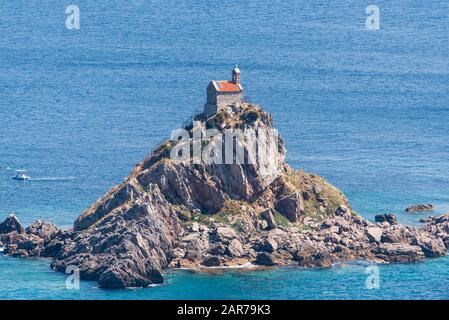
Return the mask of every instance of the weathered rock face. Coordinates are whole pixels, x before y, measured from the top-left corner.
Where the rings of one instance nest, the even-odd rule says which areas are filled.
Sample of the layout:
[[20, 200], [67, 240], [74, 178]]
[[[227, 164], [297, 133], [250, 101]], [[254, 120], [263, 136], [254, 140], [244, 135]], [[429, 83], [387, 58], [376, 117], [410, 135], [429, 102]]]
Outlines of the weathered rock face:
[[255, 264], [266, 266], [273, 266], [279, 264], [279, 257], [276, 253], [260, 252], [259, 254], [258, 252], [255, 262]]
[[145, 195], [129, 207], [121, 208], [114, 214], [109, 215], [85, 231], [76, 233], [74, 239], [64, 248], [65, 252], [51, 265], [55, 269], [61, 271], [71, 265], [79, 266], [81, 277], [88, 279], [97, 279], [102, 287], [109, 288], [119, 288], [139, 286], [146, 286], [153, 283], [162, 283], [161, 273], [171, 260], [177, 235], [182, 231], [175, 213], [156, 187], [150, 195]]
[[275, 205], [275, 209], [287, 218], [290, 222], [294, 222], [298, 220], [302, 214], [304, 216], [304, 208], [301, 197], [298, 191], [291, 194], [280, 199], [276, 201]]
[[380, 242], [382, 237], [383, 230], [381, 228], [372, 226], [374, 227], [368, 227], [366, 231], [366, 234], [368, 238], [371, 242]]
[[25, 233], [35, 235], [42, 239], [47, 240], [54, 238], [57, 234], [58, 234], [59, 230], [56, 225], [46, 222], [38, 220], [37, 221], [33, 223], [25, 229]]
[[0, 222], [0, 234], [6, 234], [12, 232], [16, 232], [21, 233], [24, 231], [22, 226], [17, 218], [14, 214], [10, 214], [1, 224]]
[[263, 221], [266, 221], [266, 226], [261, 229], [269, 229], [267, 230], [275, 229], [277, 226], [276, 219], [275, 221], [274, 214], [275, 214], [273, 209], [268, 209], [260, 213], [260, 216]]
[[[420, 261], [425, 257], [441, 257], [449, 246], [449, 215], [432, 218], [421, 230], [398, 225], [394, 216], [384, 215], [373, 224], [354, 213], [343, 194], [318, 176], [293, 170], [284, 162], [285, 149], [281, 139], [276, 151], [268, 155], [270, 161], [257, 161], [251, 164], [195, 164], [170, 159], [170, 153], [183, 142], [165, 142], [138, 165], [124, 182], [112, 189], [77, 218], [72, 230], [61, 230], [49, 223], [38, 221], [24, 229], [15, 216], [8, 217], [0, 226], [0, 241], [5, 248], [5, 253], [15, 256], [53, 257], [52, 269], [65, 273], [67, 267], [78, 267], [82, 279], [95, 280], [104, 288], [142, 287], [163, 282], [162, 272], [167, 268], [199, 268], [243, 265], [248, 262], [266, 266], [294, 264], [303, 267], [330, 267], [335, 261], [361, 259], [378, 262], [409, 262]], [[256, 129], [266, 136], [273, 128], [271, 116], [256, 106], [246, 105], [238, 110], [224, 111], [204, 124], [208, 128], [215, 128], [220, 132], [228, 128]], [[216, 148], [213, 138], [206, 146]], [[185, 127], [192, 134], [193, 123]], [[249, 147], [244, 140], [242, 147]]]
[[431, 257], [440, 256], [445, 254], [442, 243], [446, 249], [449, 249], [449, 212], [443, 215], [431, 217], [427, 223], [419, 230], [422, 231], [422, 236], [416, 239], [416, 243], [424, 246], [423, 250], [426, 254], [426, 255]]
[[413, 236], [410, 231], [405, 227], [397, 225], [396, 225], [384, 228], [384, 230], [382, 234], [382, 242], [387, 243], [408, 243], [411, 236]]
[[202, 265], [208, 267], [215, 267], [220, 266], [221, 263], [219, 257], [215, 256], [211, 256], [207, 257], [203, 260]]
[[419, 246], [415, 246], [404, 244], [397, 244], [385, 243], [373, 248], [372, 252], [374, 253], [376, 258], [389, 262], [398, 263], [407, 263], [421, 261], [424, 259], [424, 254], [422, 250]]

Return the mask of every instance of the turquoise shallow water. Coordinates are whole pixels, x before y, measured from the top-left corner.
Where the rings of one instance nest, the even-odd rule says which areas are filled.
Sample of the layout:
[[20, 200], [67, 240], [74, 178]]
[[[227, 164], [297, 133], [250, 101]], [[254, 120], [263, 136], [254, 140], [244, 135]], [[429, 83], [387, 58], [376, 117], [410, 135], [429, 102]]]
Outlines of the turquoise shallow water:
[[363, 262], [337, 265], [330, 269], [320, 270], [305, 270], [289, 267], [258, 271], [229, 270], [225, 272], [214, 274], [197, 273], [188, 271], [175, 271], [165, 274], [165, 283], [160, 286], [142, 289], [132, 289], [109, 291], [98, 288], [95, 282], [82, 281], [79, 290], [70, 290], [66, 288], [66, 278], [64, 274], [56, 273], [48, 269], [48, 261], [40, 261], [25, 259], [18, 264], [14, 258], [2, 257], [2, 289], [1, 298], [6, 299], [447, 299], [449, 261], [448, 257], [431, 260], [425, 263], [402, 265], [387, 265], [379, 266], [379, 289], [367, 289], [366, 284], [367, 277], [366, 267], [370, 265]]
[[[81, 29], [73, 32], [65, 29], [64, 5], [57, 1], [18, 1], [0, 4], [0, 187], [0, 216], [15, 211], [24, 223], [45, 219], [69, 227], [75, 217], [113, 185], [121, 181], [138, 161], [205, 102], [205, 86], [210, 79], [227, 78], [234, 63], [240, 64], [246, 94], [271, 112], [288, 148], [287, 160], [292, 166], [320, 174], [345, 192], [355, 209], [369, 219], [380, 212], [395, 212], [402, 223], [415, 224], [421, 215], [406, 215], [402, 209], [415, 202], [435, 203], [438, 207], [437, 213], [449, 211], [449, 89], [449, 29], [448, 4], [443, 0], [376, 2], [381, 9], [381, 31], [371, 33], [364, 30], [365, 8], [357, 1], [334, 1], [325, 5], [310, 0], [293, 2], [223, 1], [206, 4], [200, 1], [127, 1], [80, 1]], [[365, 267], [358, 264], [310, 271], [289, 268], [258, 272], [233, 271], [222, 275], [204, 275], [181, 272], [168, 274], [166, 284], [153, 288], [116, 291], [104, 291], [96, 288], [95, 283], [83, 282], [79, 291], [65, 289], [65, 276], [48, 270], [48, 261], [23, 260], [0, 256], [0, 298], [68, 298], [110, 299], [141, 298], [286, 298], [290, 299], [341, 298], [448, 298], [445, 276], [449, 265], [446, 257], [419, 264], [380, 266], [381, 285], [379, 290], [365, 289]], [[22, 183], [10, 179], [17, 168], [27, 168], [36, 180]]]

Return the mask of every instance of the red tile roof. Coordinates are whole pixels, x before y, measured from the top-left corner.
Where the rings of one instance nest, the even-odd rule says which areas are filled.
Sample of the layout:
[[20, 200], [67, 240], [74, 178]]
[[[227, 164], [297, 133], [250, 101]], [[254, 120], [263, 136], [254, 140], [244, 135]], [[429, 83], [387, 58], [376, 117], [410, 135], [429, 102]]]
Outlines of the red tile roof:
[[213, 81], [214, 85], [214, 86], [218, 92], [239, 92], [243, 91], [243, 90], [240, 84], [237, 84], [230, 81], [224, 80], [222, 81]]

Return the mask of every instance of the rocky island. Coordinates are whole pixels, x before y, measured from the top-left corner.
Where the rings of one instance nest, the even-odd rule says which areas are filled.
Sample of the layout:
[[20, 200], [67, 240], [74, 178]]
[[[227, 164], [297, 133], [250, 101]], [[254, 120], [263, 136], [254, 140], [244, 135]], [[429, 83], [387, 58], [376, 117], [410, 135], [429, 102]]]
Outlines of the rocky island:
[[[110, 190], [76, 219], [72, 229], [62, 230], [48, 222], [38, 221], [24, 228], [13, 214], [0, 224], [0, 241], [6, 254], [17, 257], [52, 257], [51, 268], [64, 273], [68, 267], [79, 267], [81, 279], [98, 281], [102, 288], [142, 287], [162, 283], [164, 270], [171, 268], [185, 268], [199, 270], [203, 268], [258, 265], [265, 266], [331, 267], [336, 261], [363, 260], [379, 263], [407, 263], [444, 255], [449, 245], [449, 215], [431, 218], [421, 229], [400, 225], [393, 214], [379, 215], [374, 224], [355, 213], [342, 192], [317, 175], [292, 169], [284, 160], [286, 151], [283, 141], [279, 136], [276, 151], [269, 162], [238, 163], [233, 153], [233, 163], [218, 164], [173, 159], [174, 150], [185, 144], [191, 144], [191, 140], [170, 140], [163, 143], [135, 167], [124, 181]], [[272, 116], [256, 105], [243, 102], [240, 106], [218, 108], [208, 104], [208, 115], [201, 114], [183, 128], [191, 137], [195, 135], [196, 122], [218, 134], [230, 129], [255, 130], [261, 134], [274, 130]], [[200, 143], [203, 148], [215, 143], [214, 137], [210, 137]], [[211, 89], [222, 88], [223, 84], [215, 84]]]

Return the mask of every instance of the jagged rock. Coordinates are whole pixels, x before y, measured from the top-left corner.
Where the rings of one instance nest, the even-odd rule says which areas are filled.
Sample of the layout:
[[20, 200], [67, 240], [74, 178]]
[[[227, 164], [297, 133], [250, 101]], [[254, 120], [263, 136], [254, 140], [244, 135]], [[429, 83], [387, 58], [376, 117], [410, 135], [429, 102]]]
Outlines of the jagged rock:
[[433, 218], [433, 222], [436, 224], [443, 224], [441, 223], [449, 222], [449, 213], [445, 213], [447, 214], [439, 215], [441, 216], [431, 217]]
[[209, 252], [210, 252], [210, 254], [218, 256], [223, 256], [225, 253], [227, 249], [222, 243], [213, 243], [215, 244], [211, 244]]
[[406, 244], [392, 243], [384, 243], [374, 248], [372, 251], [375, 254], [376, 258], [381, 259], [387, 262], [400, 263], [405, 263], [421, 261], [423, 260], [425, 256], [423, 252], [419, 246], [414, 246]]
[[302, 203], [301, 197], [299, 192], [295, 192], [278, 200], [275, 204], [275, 209], [287, 218], [290, 222], [294, 222], [298, 220], [304, 213], [304, 207]]
[[426, 257], [431, 257], [429, 258], [443, 256], [446, 254], [446, 247], [443, 241], [439, 239], [434, 239], [424, 243], [421, 247]]
[[197, 238], [195, 238], [190, 241], [189, 241], [187, 246], [186, 249], [185, 256], [184, 258], [194, 261], [204, 256], [204, 253], [208, 250], [208, 246], [207, 242], [203, 239]]
[[424, 223], [429, 223], [433, 221], [432, 217], [424, 217], [426, 218], [421, 218], [420, 217], [419, 222]]
[[414, 205], [410, 206], [404, 210], [407, 212], [412, 212], [410, 213], [416, 212], [420, 212], [433, 211], [434, 209], [434, 205], [430, 204], [417, 204], [419, 205]]
[[119, 289], [129, 287], [145, 287], [151, 284], [159, 284], [163, 282], [162, 276], [158, 269], [149, 263], [139, 263], [135, 260], [129, 260], [128, 259], [119, 261], [108, 268], [99, 276], [99, 283], [100, 287], [110, 289]]
[[327, 219], [325, 220], [321, 223], [320, 229], [321, 227], [322, 231], [323, 229], [327, 229], [331, 228], [334, 224], [333, 220]]
[[226, 227], [218, 226], [214, 231], [213, 233], [218, 241], [225, 243], [229, 243], [232, 239], [236, 239], [237, 238], [237, 234], [236, 233], [232, 228]]
[[22, 233], [17, 233], [19, 232], [15, 231], [7, 234], [2, 237], [2, 241], [6, 246], [4, 252], [11, 255], [20, 256], [39, 256], [39, 251], [44, 241], [44, 240], [35, 235]]
[[131, 180], [129, 182], [119, 186], [118, 190], [114, 189], [103, 197], [100, 201], [89, 210], [84, 213], [77, 218], [74, 223], [75, 230], [81, 230], [86, 229], [109, 213], [112, 210], [124, 204], [128, 201], [131, 201], [135, 199], [135, 195], [137, 192], [135, 185], [135, 182]]
[[221, 263], [219, 258], [216, 256], [208, 256], [210, 257], [206, 257], [202, 262], [202, 265], [208, 267], [213, 267], [220, 266]]
[[432, 238], [428, 236], [424, 235], [420, 235], [414, 239], [413, 244], [418, 246], [421, 247], [421, 248], [424, 253], [426, 257], [430, 257], [430, 258], [442, 256], [446, 254], [446, 248], [444, 242], [440, 239], [436, 238]]
[[449, 248], [449, 235], [448, 237], [444, 237], [443, 240], [443, 242], [445, 246], [446, 250], [448, 250]]
[[408, 243], [410, 238], [405, 227], [397, 225], [394, 225], [384, 229], [382, 234], [381, 241], [385, 243]]
[[30, 253], [30, 252], [25, 249], [18, 249], [12, 252], [6, 252], [10, 255], [14, 257], [20, 257], [22, 258], [29, 257]]
[[267, 223], [267, 229], [269, 230], [273, 229], [277, 227], [277, 224], [275, 220], [273, 211], [272, 209], [268, 209], [260, 213], [260, 217], [266, 221]]
[[271, 237], [267, 237], [260, 246], [259, 249], [260, 251], [269, 252], [273, 252], [277, 250], [278, 246], [277, 242], [272, 238]]
[[38, 220], [37, 221], [28, 226], [24, 231], [28, 234], [33, 234], [43, 239], [50, 239], [54, 237], [60, 230], [56, 227], [56, 225]]
[[52, 240], [51, 242], [46, 245], [45, 246], [42, 250], [40, 254], [40, 256], [45, 257], [50, 257], [57, 258], [57, 259], [61, 258], [61, 254], [63, 253], [65, 243], [62, 241], [56, 240]]
[[333, 258], [331, 254], [326, 252], [318, 252], [314, 257], [314, 262], [317, 267], [326, 268], [327, 268], [331, 267], [333, 262]]
[[278, 264], [279, 262], [279, 257], [278, 255], [266, 252], [260, 252], [259, 254], [258, 252], [256, 259], [255, 264], [259, 265], [268, 266], [273, 266]]
[[340, 205], [335, 212], [335, 215], [338, 216], [342, 216], [350, 210], [344, 205]]
[[11, 214], [1, 223], [0, 224], [0, 234], [6, 234], [12, 232], [16, 232], [21, 233], [24, 231], [22, 226], [20, 222], [17, 217], [13, 214]]
[[73, 254], [60, 260], [58, 259], [53, 261], [50, 267], [54, 270], [65, 273], [69, 267], [72, 268], [76, 267], [80, 274], [81, 279], [91, 281], [98, 281], [100, 276], [102, 275], [104, 271], [110, 268], [111, 264], [114, 264], [116, 261], [112, 259], [106, 254], [94, 258], [92, 254], [82, 253], [76, 253], [78, 254]]
[[383, 222], [387, 222], [390, 224], [397, 224], [397, 217], [393, 214], [380, 214], [375, 216], [375, 221], [378, 222], [382, 223]]
[[313, 264], [313, 258], [317, 251], [316, 247], [306, 243], [302, 243], [304, 244], [299, 245], [297, 249], [293, 254], [294, 259], [298, 262], [299, 266], [305, 267], [310, 266]]
[[382, 237], [383, 230], [381, 228], [377, 227], [368, 227], [366, 230], [366, 234], [368, 238], [371, 242], [380, 242]]
[[226, 251], [227, 254], [232, 257], [241, 257], [243, 254], [244, 256], [244, 250], [242, 244], [239, 240], [235, 239], [233, 239], [229, 244]]
[[335, 233], [330, 233], [325, 237], [324, 242], [328, 242], [336, 244], [340, 243], [340, 242], [342, 239], [342, 237]]
[[208, 179], [208, 174], [204, 166], [195, 167], [188, 164], [164, 161], [156, 164], [147, 170], [140, 173], [137, 177], [138, 182], [145, 187], [156, 184], [163, 196], [172, 203], [185, 206], [188, 208], [197, 208], [206, 213], [215, 213], [223, 206], [225, 199], [221, 186], [218, 182], [212, 179]]

